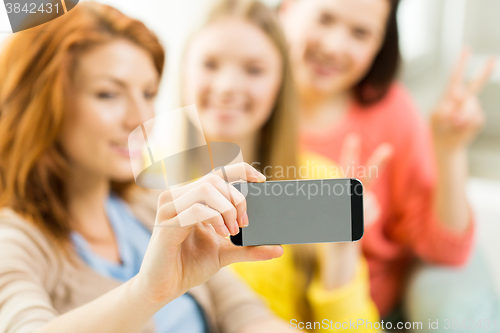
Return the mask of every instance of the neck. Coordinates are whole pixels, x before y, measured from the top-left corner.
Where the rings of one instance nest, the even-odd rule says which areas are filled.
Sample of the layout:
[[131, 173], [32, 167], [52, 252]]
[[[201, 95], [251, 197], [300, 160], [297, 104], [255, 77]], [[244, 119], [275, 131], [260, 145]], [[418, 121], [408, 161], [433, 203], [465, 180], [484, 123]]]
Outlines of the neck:
[[303, 133], [317, 133], [329, 130], [333, 125], [339, 122], [348, 111], [348, 107], [351, 96], [347, 91], [346, 93], [342, 93], [329, 95], [310, 94], [306, 95], [301, 95], [299, 106], [300, 110], [300, 131]]
[[299, 105], [302, 115], [314, 115], [320, 113], [324, 110], [329, 110], [328, 112], [333, 112], [337, 111], [339, 113], [344, 110], [351, 96], [349, 92], [342, 92], [331, 94], [313, 93], [309, 92], [300, 94], [300, 98]]
[[246, 163], [250, 164], [256, 161], [258, 156], [258, 151], [259, 137], [258, 133], [248, 137], [237, 140], [232, 140], [230, 141], [236, 144], [240, 147], [243, 158]]
[[84, 235], [96, 235], [103, 227], [107, 227], [108, 223], [104, 206], [110, 190], [109, 180], [105, 177], [87, 172], [77, 167], [72, 167], [70, 178], [71, 182], [69, 183], [67, 191], [69, 212], [72, 218], [72, 223], [75, 230], [80, 232]]

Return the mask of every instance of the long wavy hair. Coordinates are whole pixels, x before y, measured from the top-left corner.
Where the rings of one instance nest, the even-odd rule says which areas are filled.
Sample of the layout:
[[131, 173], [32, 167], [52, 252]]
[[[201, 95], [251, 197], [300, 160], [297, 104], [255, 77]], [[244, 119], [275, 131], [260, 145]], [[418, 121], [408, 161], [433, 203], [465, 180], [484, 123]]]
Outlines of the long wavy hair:
[[[58, 142], [65, 116], [69, 109], [68, 90], [72, 84], [72, 72], [78, 59], [88, 50], [121, 37], [143, 48], [151, 55], [160, 77], [164, 66], [165, 52], [156, 36], [140, 21], [127, 17], [115, 8], [92, 2], [83, 2], [66, 14], [43, 25], [12, 35], [0, 54], [0, 207], [8, 207], [33, 223], [62, 250], [67, 253], [71, 228], [67, 200], [65, 196], [67, 185], [71, 180], [67, 178], [69, 165], [68, 160]], [[125, 198], [133, 182], [123, 183], [112, 182], [111, 187], [119, 196]]]

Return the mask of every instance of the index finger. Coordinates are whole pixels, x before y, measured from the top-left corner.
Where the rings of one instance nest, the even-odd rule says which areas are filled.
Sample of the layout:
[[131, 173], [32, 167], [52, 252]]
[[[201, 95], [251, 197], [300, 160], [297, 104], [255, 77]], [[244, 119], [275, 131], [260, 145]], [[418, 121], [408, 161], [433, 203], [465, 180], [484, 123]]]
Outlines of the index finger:
[[[393, 154], [393, 146], [388, 143], [384, 143], [379, 145], [375, 151], [370, 157], [367, 162], [366, 166], [368, 169], [368, 175], [362, 180], [366, 188], [369, 188], [375, 179], [379, 177], [379, 176], [383, 171], [387, 164], [387, 163]], [[377, 171], [373, 174], [372, 172], [373, 167]]]
[[247, 163], [239, 163], [219, 168], [199, 179], [186, 185], [168, 191], [172, 197], [177, 197], [206, 181], [215, 183], [216, 178], [219, 178], [223, 182], [227, 183], [228, 186], [230, 182], [240, 181], [261, 182], [266, 181], [266, 177]]
[[463, 81], [465, 70], [469, 59], [471, 54], [471, 52], [470, 48], [466, 47], [464, 47], [461, 52], [460, 58], [459, 59], [452, 72], [450, 79], [448, 88], [448, 92], [451, 92], [455, 90], [457, 86], [459, 86]]
[[215, 169], [212, 173], [217, 175], [223, 178], [228, 183], [243, 180], [241, 181], [258, 182], [262, 182], [266, 180], [265, 176], [247, 163], [242, 162], [222, 167]]
[[480, 73], [475, 79], [471, 81], [468, 87], [468, 94], [471, 95], [477, 95], [483, 88], [488, 81], [496, 66], [496, 58], [492, 55], [488, 60], [482, 71]]
[[340, 165], [343, 175], [341, 176], [348, 178], [355, 176], [355, 170], [353, 170], [359, 166], [359, 158], [361, 146], [361, 140], [360, 136], [356, 133], [351, 133], [347, 135], [342, 144], [340, 155]]

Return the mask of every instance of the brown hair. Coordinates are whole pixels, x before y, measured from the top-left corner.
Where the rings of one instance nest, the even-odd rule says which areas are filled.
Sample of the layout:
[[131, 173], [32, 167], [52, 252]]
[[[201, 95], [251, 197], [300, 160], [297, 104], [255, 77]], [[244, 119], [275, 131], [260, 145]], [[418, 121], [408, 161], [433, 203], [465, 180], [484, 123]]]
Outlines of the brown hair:
[[370, 69], [363, 79], [354, 87], [354, 95], [359, 104], [366, 105], [371, 105], [379, 101], [385, 97], [390, 87], [397, 75], [401, 60], [399, 45], [399, 35], [397, 21], [397, 11], [400, 0], [389, 0], [391, 8], [387, 21], [385, 37], [380, 50], [375, 59]]
[[[285, 180], [294, 178], [282, 172], [283, 176], [277, 174], [281, 171], [277, 167], [285, 168], [292, 167], [296, 170], [299, 165], [298, 158], [298, 112], [296, 100], [297, 96], [292, 76], [288, 52], [288, 46], [275, 12], [258, 0], [220, 0], [215, 2], [206, 19], [198, 29], [199, 30], [219, 20], [229, 17], [238, 17], [249, 22], [265, 32], [279, 51], [283, 65], [281, 85], [270, 119], [261, 129], [257, 160], [252, 162], [259, 162], [261, 169], [270, 166], [274, 172], [269, 175], [268, 180]], [[305, 292], [315, 272], [317, 259], [315, 248], [311, 245], [293, 245], [293, 251], [294, 261], [300, 273], [297, 277], [303, 288], [303, 297], [298, 309], [304, 319], [311, 318], [310, 309]]]
[[[13, 35], [0, 55], [0, 207], [8, 207], [34, 223], [66, 253], [68, 248], [70, 230], [68, 204], [66, 198], [68, 160], [57, 142], [68, 107], [68, 89], [71, 85], [71, 73], [78, 59], [83, 53], [91, 48], [118, 38], [124, 38], [140, 46], [150, 53], [159, 74], [163, 71], [165, 53], [156, 36], [142, 23], [126, 16], [114, 8], [92, 2], [85, 2], [78, 5], [68, 13], [43, 25]], [[112, 182], [111, 188], [123, 198], [133, 183], [118, 183]]]

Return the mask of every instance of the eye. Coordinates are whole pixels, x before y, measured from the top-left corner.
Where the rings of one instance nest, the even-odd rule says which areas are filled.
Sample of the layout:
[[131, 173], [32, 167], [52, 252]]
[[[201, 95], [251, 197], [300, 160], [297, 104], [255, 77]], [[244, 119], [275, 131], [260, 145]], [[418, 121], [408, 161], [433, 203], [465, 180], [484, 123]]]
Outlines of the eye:
[[246, 72], [251, 75], [253, 76], [257, 76], [261, 74], [263, 71], [263, 69], [261, 67], [257, 66], [249, 66], [246, 68]]
[[205, 61], [204, 60], [203, 67], [209, 70], [216, 70], [218, 66], [217, 62], [215, 60], [209, 59]]
[[355, 28], [351, 30], [354, 37], [360, 40], [364, 40], [368, 38], [371, 34], [367, 29], [361, 28]]
[[149, 100], [153, 100], [156, 97], [157, 93], [158, 92], [154, 91], [152, 92], [145, 92], [144, 95], [145, 99]]
[[97, 97], [100, 99], [112, 99], [117, 97], [119, 95], [116, 93], [104, 91], [102, 92], [97, 93]]
[[328, 26], [334, 23], [335, 22], [335, 18], [332, 14], [328, 13], [321, 13], [318, 20], [319, 24], [324, 26]]

